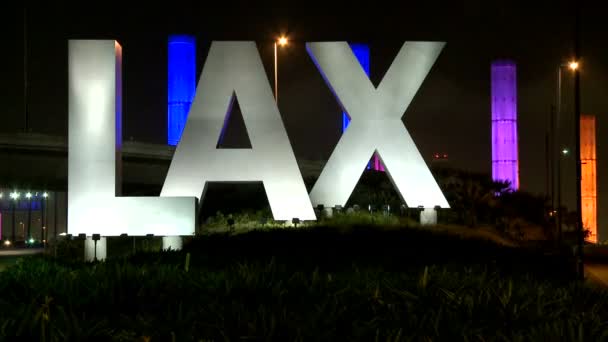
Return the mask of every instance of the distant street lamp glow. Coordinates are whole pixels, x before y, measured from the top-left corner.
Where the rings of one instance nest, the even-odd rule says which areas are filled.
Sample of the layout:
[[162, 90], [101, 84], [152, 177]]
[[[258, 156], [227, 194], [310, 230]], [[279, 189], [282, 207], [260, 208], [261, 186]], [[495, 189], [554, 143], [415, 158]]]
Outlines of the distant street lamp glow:
[[26, 193], [25, 197], [29, 199], [33, 196], [32, 195], [31, 192], [27, 192], [29, 193]]
[[6, 240], [5, 242], [4, 240], [4, 245], [6, 246], [10, 246], [11, 245], [11, 241], [10, 240]]
[[288, 40], [286, 36], [281, 36], [275, 41], [274, 46], [274, 79], [275, 101], [278, 106], [278, 61], [277, 46], [284, 46], [288, 44]]
[[571, 61], [570, 63], [569, 61], [568, 67], [572, 70], [574, 71], [578, 69], [579, 65], [580, 64], [576, 61]]
[[45, 198], [49, 197], [48, 196], [48, 193], [46, 192], [44, 192], [42, 196]]
[[16, 199], [15, 200], [19, 198], [20, 197], [20, 193], [18, 192], [13, 192], [10, 194], [10, 198], [12, 199]]
[[566, 148], [565, 147], [562, 151], [563, 156], [564, 155], [567, 155], [569, 152], [570, 151]]

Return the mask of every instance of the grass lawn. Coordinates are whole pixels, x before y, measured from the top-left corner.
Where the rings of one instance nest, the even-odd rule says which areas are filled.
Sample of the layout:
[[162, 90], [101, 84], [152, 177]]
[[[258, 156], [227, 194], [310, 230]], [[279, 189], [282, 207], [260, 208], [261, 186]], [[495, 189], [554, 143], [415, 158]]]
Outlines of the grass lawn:
[[0, 272], [5, 270], [8, 266], [14, 265], [20, 257], [18, 256], [0, 256]]
[[252, 232], [233, 236], [225, 234], [198, 237], [185, 242], [184, 251], [141, 253], [96, 264], [85, 264], [69, 259], [30, 258], [0, 274], [0, 340], [23, 340], [186, 341], [303, 341], [412, 341], [608, 341], [608, 292], [590, 285], [572, 282], [571, 261], [566, 258], [500, 245], [490, 241], [416, 229], [382, 230], [359, 227], [346, 231], [335, 229], [293, 229]]

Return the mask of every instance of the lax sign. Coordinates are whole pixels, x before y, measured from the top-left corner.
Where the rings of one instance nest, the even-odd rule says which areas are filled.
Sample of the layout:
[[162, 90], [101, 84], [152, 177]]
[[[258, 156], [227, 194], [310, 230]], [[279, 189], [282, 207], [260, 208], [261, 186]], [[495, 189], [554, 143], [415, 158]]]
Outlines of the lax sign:
[[[68, 229], [71, 234], [114, 236], [122, 234], [171, 236], [190, 235], [195, 231], [198, 199], [204, 198], [208, 182], [263, 182], [274, 220], [316, 220], [313, 205], [344, 206], [374, 152], [378, 153], [389, 177], [403, 200], [411, 207], [445, 208], [449, 205], [402, 122], [401, 118], [444, 47], [442, 42], [405, 42], [378, 87], [373, 86], [346, 42], [315, 42], [306, 44], [307, 51], [341, 106], [352, 120], [341, 138], [309, 195], [306, 189], [256, 46], [254, 42], [213, 42], [207, 56], [183, 133], [172, 160], [160, 197], [119, 197], [121, 152], [122, 90], [121, 79], [122, 47], [114, 40], [70, 40], [69, 45], [69, 113], [68, 181]], [[239, 101], [252, 149], [217, 149], [217, 142], [235, 97]]]

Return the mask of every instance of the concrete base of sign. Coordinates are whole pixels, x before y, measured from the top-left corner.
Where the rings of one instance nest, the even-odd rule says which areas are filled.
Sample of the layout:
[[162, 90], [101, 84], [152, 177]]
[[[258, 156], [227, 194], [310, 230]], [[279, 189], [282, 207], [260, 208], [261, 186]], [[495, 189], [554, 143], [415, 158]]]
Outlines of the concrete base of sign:
[[436, 225], [437, 223], [437, 210], [433, 208], [424, 208], [420, 213], [420, 224], [423, 225]]
[[97, 260], [98, 261], [102, 261], [106, 259], [107, 253], [107, 242], [106, 237], [101, 237], [100, 240], [96, 241], [93, 240], [92, 237], [87, 237], [84, 243], [84, 259], [88, 262]]
[[162, 249], [165, 250], [181, 250], [183, 245], [183, 240], [181, 236], [166, 236], [162, 237]]

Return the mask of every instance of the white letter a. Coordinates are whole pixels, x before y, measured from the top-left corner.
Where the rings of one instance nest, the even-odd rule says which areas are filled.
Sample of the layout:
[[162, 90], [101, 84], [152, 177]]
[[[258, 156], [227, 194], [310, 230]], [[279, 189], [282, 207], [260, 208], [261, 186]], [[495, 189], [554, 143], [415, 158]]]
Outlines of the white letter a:
[[[202, 91], [196, 95], [188, 117], [187, 123], [168, 172], [161, 196], [193, 196], [200, 197], [202, 202], [208, 182], [245, 182], [262, 181], [264, 185], [272, 212], [275, 220], [290, 220], [295, 217], [304, 220], [315, 220], [316, 218], [294, 155], [260, 58], [254, 42], [213, 42], [203, 69], [198, 88]], [[237, 97], [251, 143], [252, 149], [218, 149], [216, 145], [235, 96]]]

